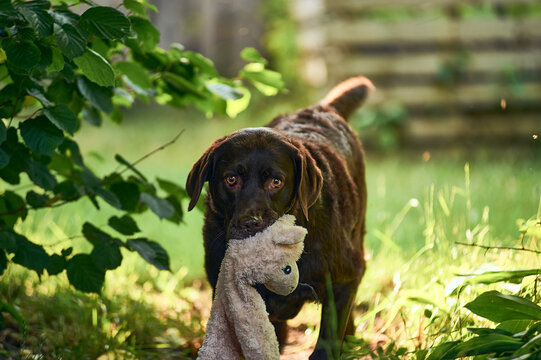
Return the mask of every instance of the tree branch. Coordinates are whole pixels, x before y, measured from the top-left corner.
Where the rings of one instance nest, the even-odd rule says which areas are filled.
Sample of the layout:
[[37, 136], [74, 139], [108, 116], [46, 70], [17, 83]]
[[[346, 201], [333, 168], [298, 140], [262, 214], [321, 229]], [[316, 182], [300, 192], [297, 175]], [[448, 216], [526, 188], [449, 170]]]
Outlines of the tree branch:
[[172, 140], [162, 145], [146, 154], [128, 166], [126, 168], [119, 172], [119, 174], [121, 174], [138, 164], [147, 158], [160, 151], [174, 144], [183, 133], [184, 133], [185, 129], [182, 129]]
[[477, 247], [482, 248], [488, 250], [505, 250], [522, 251], [535, 253], [537, 254], [541, 254], [541, 251], [523, 247], [525, 246], [519, 247], [514, 247], [496, 246], [492, 246], [482, 245], [474, 243], [465, 243], [457, 241], [455, 241], [455, 244], [473, 247]]

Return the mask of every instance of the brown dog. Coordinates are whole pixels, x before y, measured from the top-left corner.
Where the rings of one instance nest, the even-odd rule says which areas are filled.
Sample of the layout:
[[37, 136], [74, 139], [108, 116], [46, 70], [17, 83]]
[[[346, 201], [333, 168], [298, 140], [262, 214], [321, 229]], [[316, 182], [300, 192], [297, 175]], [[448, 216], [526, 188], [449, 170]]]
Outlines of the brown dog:
[[[363, 243], [365, 228], [366, 195], [365, 168], [361, 143], [345, 120], [362, 103], [373, 86], [365, 77], [355, 77], [348, 80], [335, 87], [320, 104], [291, 114], [278, 116], [267, 127], [243, 129], [215, 141], [195, 164], [187, 179], [186, 189], [191, 199], [189, 211], [195, 206], [205, 182], [209, 183], [204, 227], [205, 265], [209, 282], [215, 288], [221, 263], [225, 252], [228, 239], [248, 237], [265, 228], [285, 213], [296, 215], [298, 224], [308, 229], [304, 252], [298, 262], [301, 283], [309, 284], [317, 294], [317, 300], [322, 303], [321, 328], [317, 344], [311, 359], [338, 358], [344, 335], [353, 333], [354, 329], [350, 314], [358, 286], [365, 270]], [[280, 343], [284, 344], [287, 334], [287, 320], [295, 316], [305, 302], [316, 300], [309, 286], [300, 286], [289, 296], [279, 296], [258, 285], [258, 290], [264, 299]]]

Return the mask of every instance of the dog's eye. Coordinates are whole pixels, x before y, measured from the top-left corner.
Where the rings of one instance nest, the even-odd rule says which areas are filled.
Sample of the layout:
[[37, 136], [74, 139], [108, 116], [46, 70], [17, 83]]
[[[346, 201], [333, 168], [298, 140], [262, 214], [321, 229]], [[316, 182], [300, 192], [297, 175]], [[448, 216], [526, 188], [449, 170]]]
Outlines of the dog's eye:
[[288, 265], [282, 269], [285, 274], [288, 275], [292, 272], [290, 271], [292, 271], [291, 266]]
[[233, 185], [237, 184], [238, 180], [237, 176], [228, 176], [224, 178], [226, 179], [225, 180], [226, 184], [230, 186], [235, 186]]
[[283, 181], [281, 179], [277, 178], [272, 178], [270, 182], [270, 187], [274, 189], [278, 189], [279, 188], [283, 185]]

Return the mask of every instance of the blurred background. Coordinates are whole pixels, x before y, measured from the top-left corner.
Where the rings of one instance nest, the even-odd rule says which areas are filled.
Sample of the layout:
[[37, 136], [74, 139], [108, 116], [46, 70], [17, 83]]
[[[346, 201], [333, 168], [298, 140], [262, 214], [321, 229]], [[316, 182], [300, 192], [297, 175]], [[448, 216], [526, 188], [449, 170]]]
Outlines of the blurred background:
[[367, 106], [369, 110], [353, 122], [359, 128], [378, 128], [375, 135], [366, 136], [365, 144], [385, 147], [400, 146], [408, 147], [468, 145], [530, 146], [533, 142], [532, 136], [540, 130], [541, 90], [541, 3], [537, 0], [481, 0], [465, 1], [443, 0], [274, 0], [201, 0], [167, 1], [154, 1], [161, 11], [152, 18], [161, 30], [161, 45], [166, 48], [173, 42], [179, 42], [208, 56], [225, 75], [234, 76], [242, 64], [239, 53], [245, 46], [254, 46], [266, 55], [276, 69], [284, 74], [292, 97], [298, 97], [310, 87], [320, 91], [310, 93], [315, 96], [347, 77], [362, 74], [371, 78], [378, 90]]
[[[369, 259], [368, 272], [358, 297], [359, 313], [380, 304], [396, 285], [404, 265], [409, 270], [421, 250], [434, 249], [410, 284], [444, 282], [454, 274], [474, 271], [472, 265], [486, 262], [482, 252], [460, 258], [455, 241], [513, 245], [520, 239], [516, 220], [539, 216], [541, 189], [541, 0], [154, 0], [160, 12], [151, 14], [151, 20], [161, 31], [161, 48], [178, 42], [187, 49], [201, 52], [213, 61], [221, 74], [234, 77], [244, 64], [239, 52], [246, 46], [256, 47], [285, 79], [287, 91], [270, 98], [252, 91], [252, 104], [234, 119], [218, 116], [207, 117], [189, 108], [181, 110], [139, 103], [125, 115], [121, 125], [106, 120], [99, 129], [85, 122], [76, 136], [88, 164], [100, 176], [116, 169], [115, 154], [120, 153], [131, 162], [170, 141], [179, 131], [185, 129], [178, 141], [137, 166], [149, 178], [165, 178], [183, 184], [192, 165], [214, 139], [245, 126], [263, 126], [276, 115], [316, 103], [331, 87], [350, 76], [366, 75], [378, 89], [350, 121], [365, 145], [369, 193], [366, 246]], [[198, 209], [186, 214], [180, 226], [156, 219], [153, 214], [137, 215], [144, 235], [161, 243], [170, 255], [172, 273], [159, 272], [137, 256], [127, 253], [120, 269], [108, 272], [103, 298], [65, 295], [65, 274], [36, 285], [37, 277], [12, 266], [5, 277], [24, 279], [9, 286], [23, 298], [29, 323], [40, 324], [41, 334], [30, 340], [67, 348], [72, 347], [70, 337], [79, 331], [80, 353], [86, 354], [90, 346], [86, 338], [95, 342], [98, 356], [105, 345], [123, 348], [124, 344], [168, 344], [197, 352], [192, 339], [202, 336], [211, 298], [203, 270], [202, 213]], [[53, 211], [33, 212], [21, 226], [23, 233], [53, 247], [71, 240], [80, 252], [91, 247], [80, 235], [81, 223], [106, 224], [113, 210], [96, 211], [87, 199]], [[39, 314], [55, 313], [60, 303], [66, 314], [60, 324]], [[81, 331], [82, 321], [102, 325], [101, 331]], [[515, 257], [499, 255], [493, 264], [518, 263]], [[122, 1], [96, 1], [103, 5], [116, 6]], [[303, 333], [310, 334], [314, 325], [302, 325]], [[56, 301], [32, 300], [36, 294]], [[452, 263], [452, 270], [441, 270]]]

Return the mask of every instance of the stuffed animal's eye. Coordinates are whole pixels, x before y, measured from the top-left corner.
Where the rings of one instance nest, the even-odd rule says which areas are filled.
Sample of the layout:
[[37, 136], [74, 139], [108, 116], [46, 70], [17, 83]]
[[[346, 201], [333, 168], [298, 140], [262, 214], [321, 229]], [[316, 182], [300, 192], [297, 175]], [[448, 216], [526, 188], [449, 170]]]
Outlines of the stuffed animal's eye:
[[292, 271], [291, 266], [288, 265], [282, 269], [285, 274], [288, 275], [292, 272], [290, 271]]
[[230, 175], [232, 176], [226, 176], [225, 179], [226, 184], [230, 186], [234, 186], [238, 181], [238, 177], [236, 176]]

